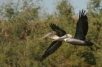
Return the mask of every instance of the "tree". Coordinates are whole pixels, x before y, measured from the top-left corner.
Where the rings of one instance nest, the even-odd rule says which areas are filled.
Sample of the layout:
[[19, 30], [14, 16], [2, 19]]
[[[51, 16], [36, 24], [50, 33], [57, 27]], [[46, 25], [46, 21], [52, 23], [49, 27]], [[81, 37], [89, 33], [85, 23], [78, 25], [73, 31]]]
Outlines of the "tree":
[[[99, 54], [99, 51], [102, 51], [102, 48], [101, 49], [102, 45], [101, 47], [102, 41], [101, 43], [102, 39], [102, 30], [101, 32], [102, 28], [102, 6], [101, 8], [102, 4], [101, 6], [102, 0], [90, 0], [90, 2], [88, 4], [88, 9], [89, 23], [89, 33], [88, 38], [92, 40], [93, 40], [94, 44], [94, 46], [93, 46], [96, 50], [94, 52], [95, 59], [99, 61], [100, 60], [101, 61], [102, 61], [101, 57], [102, 59], [102, 56], [99, 56], [102, 55], [102, 52]], [[102, 65], [101, 66], [100, 62], [97, 62], [96, 65], [96, 67], [101, 67]]]
[[73, 6], [70, 4], [69, 0], [61, 0], [61, 2], [59, 2], [59, 3], [56, 8], [57, 8], [58, 12], [57, 10], [59, 17], [63, 17], [67, 19], [71, 19], [73, 14]]

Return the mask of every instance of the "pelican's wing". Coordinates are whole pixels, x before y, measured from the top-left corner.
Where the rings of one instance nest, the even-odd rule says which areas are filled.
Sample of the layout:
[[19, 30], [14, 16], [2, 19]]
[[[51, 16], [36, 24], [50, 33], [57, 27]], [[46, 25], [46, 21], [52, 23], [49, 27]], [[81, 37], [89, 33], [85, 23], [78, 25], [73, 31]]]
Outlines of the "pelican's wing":
[[65, 35], [67, 33], [65, 31], [60, 28], [56, 25], [52, 23], [51, 22], [50, 26], [52, 29], [52, 30], [56, 32], [56, 35], [61, 36]]
[[85, 36], [87, 35], [88, 27], [88, 21], [87, 16], [84, 10], [80, 11], [79, 12], [79, 19], [77, 23], [76, 30], [76, 32], [74, 38], [82, 40], [85, 40]]
[[61, 46], [62, 42], [63, 41], [53, 41], [49, 47], [47, 49], [42, 56], [40, 60], [41, 62], [43, 60], [51, 54], [53, 53]]

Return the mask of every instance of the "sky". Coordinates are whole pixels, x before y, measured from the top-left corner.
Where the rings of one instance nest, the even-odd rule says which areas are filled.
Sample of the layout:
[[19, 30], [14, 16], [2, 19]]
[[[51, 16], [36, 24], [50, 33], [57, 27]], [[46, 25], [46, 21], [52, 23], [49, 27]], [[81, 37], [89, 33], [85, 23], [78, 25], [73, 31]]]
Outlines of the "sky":
[[[80, 13], [79, 12], [79, 10], [85, 9], [86, 11], [87, 7], [87, 3], [90, 1], [88, 0], [70, 0], [70, 2], [73, 6], [76, 14]], [[53, 14], [53, 12], [55, 8], [56, 0], [44, 0], [44, 3], [43, 4], [46, 9], [46, 11], [49, 11], [47, 12], [51, 14], [52, 12]]]
[[89, 0], [71, 0], [71, 4], [73, 5], [75, 9], [75, 13], [79, 13], [79, 10], [83, 9], [87, 10], [87, 2], [88, 4]]
[[[54, 12], [56, 3], [58, 0], [43, 0], [43, 3], [41, 3], [41, 7], [42, 5], [44, 9], [42, 10], [45, 10], [47, 13], [52, 14]], [[70, 1], [74, 8], [76, 14], [78, 14], [79, 10], [84, 9], [86, 10], [87, 8], [87, 4], [89, 0], [70, 0]], [[3, 3], [5, 3], [9, 1], [10, 0], [0, 0], [0, 4]], [[15, 1], [17, 0], [13, 0], [11, 1]]]

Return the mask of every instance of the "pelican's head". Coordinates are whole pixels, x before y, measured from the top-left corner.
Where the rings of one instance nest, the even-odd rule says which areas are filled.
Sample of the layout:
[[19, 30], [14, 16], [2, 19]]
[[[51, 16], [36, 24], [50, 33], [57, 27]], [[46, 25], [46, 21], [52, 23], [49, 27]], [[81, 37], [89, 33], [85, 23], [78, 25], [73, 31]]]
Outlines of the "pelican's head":
[[70, 34], [66, 34], [67, 36], [67, 38], [72, 38], [72, 35]]

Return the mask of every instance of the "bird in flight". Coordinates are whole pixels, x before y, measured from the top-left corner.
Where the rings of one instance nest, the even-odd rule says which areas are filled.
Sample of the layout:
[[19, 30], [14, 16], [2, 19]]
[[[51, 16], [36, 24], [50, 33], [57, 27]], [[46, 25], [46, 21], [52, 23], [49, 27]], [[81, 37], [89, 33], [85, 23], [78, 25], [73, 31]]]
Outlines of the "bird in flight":
[[40, 60], [41, 61], [45, 59], [47, 57], [53, 53], [62, 45], [62, 41], [64, 41], [68, 43], [70, 43], [74, 45], [85, 46], [91, 46], [94, 44], [91, 42], [86, 40], [86, 36], [88, 31], [88, 19], [85, 11], [84, 10], [80, 11], [79, 12], [79, 18], [77, 23], [76, 30], [74, 37], [73, 38], [71, 34], [65, 34], [67, 33], [56, 25], [52, 23], [51, 22], [50, 26], [52, 29], [52, 30], [56, 32], [56, 35], [52, 35], [52, 33], [49, 33], [42, 38], [44, 38], [48, 37], [52, 39], [54, 39], [54, 40], [46, 50], [42, 56]]

